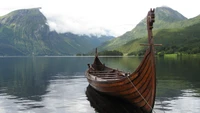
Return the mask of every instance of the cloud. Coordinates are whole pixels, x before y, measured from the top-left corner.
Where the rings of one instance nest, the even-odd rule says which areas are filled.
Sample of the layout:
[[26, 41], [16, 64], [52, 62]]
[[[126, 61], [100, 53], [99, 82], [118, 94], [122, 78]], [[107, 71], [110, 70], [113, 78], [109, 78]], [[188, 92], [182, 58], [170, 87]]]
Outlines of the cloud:
[[[86, 0], [82, 1], [78, 0], [74, 0], [66, 3], [62, 2], [57, 3], [58, 7], [54, 8], [52, 12], [52, 7], [44, 6], [41, 11], [42, 11], [45, 16], [47, 17], [48, 23], [51, 29], [61, 33], [66, 32], [71, 32], [77, 34], [94, 34], [111, 35], [118, 36], [134, 28], [136, 24], [136, 22], [138, 23], [141, 19], [139, 15], [142, 15], [138, 12], [137, 17], [133, 17], [132, 12], [133, 7], [130, 3], [130, 1], [110, 1], [100, 0], [102, 1], [94, 0]], [[145, 14], [141, 17], [145, 17], [147, 11], [145, 11]]]
[[79, 34], [81, 35], [85, 34], [87, 35], [94, 34], [99, 35], [97, 34], [108, 35], [113, 35], [108, 33], [111, 33], [106, 31], [108, 30], [102, 26], [99, 26], [91, 23], [86, 20], [75, 18], [74, 17], [58, 15], [54, 17], [53, 16], [49, 17], [50, 16], [46, 15], [47, 19], [47, 22], [50, 27], [50, 30], [54, 31], [54, 30], [60, 33], [71, 32], [75, 34]]
[[194, 17], [198, 15], [200, 8], [197, 0], [192, 0], [192, 2], [185, 1], [163, 0], [151, 0], [153, 1], [141, 0], [137, 1], [131, 0], [20, 0], [16, 1], [10, 0], [5, 0], [0, 6], [0, 15], [5, 14], [13, 10], [27, 8], [42, 7], [41, 12], [47, 17], [48, 23], [50, 26], [51, 30], [55, 30], [58, 32], [72, 32], [78, 34], [98, 34], [111, 35], [118, 36], [123, 34], [128, 31], [132, 30], [146, 15], [150, 8], [153, 8], [163, 6], [168, 6], [181, 13], [188, 18]]

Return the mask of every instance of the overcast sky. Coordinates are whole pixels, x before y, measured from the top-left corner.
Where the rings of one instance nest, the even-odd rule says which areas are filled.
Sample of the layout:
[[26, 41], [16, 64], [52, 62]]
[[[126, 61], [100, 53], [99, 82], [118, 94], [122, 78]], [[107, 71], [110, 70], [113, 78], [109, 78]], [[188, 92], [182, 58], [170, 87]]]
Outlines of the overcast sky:
[[200, 10], [199, 1], [195, 0], [148, 0], [90, 0], [2, 0], [0, 6], [0, 16], [4, 15], [14, 10], [19, 9], [27, 8], [42, 7], [41, 12], [47, 17], [51, 30], [55, 30], [58, 32], [72, 32], [78, 34], [108, 34], [112, 35], [117, 36], [121, 35], [128, 31], [132, 30], [146, 15], [150, 8], [154, 8], [163, 6], [167, 6], [179, 12], [185, 16], [185, 17], [190, 18], [194, 17], [200, 14]]

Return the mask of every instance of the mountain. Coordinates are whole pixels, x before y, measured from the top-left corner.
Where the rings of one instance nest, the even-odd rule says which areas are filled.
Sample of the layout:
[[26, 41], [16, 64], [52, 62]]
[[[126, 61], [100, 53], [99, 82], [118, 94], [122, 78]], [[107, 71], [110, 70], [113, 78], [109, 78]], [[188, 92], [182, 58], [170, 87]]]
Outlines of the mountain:
[[[172, 26], [175, 24], [172, 24], [181, 21], [187, 20], [187, 18], [183, 16], [183, 15], [176, 11], [168, 7], [157, 7], [155, 10], [155, 21], [156, 21], [154, 25], [154, 30], [163, 29], [171, 28], [180, 27], [180, 25], [176, 26]], [[145, 36], [147, 36], [146, 23], [146, 19], [145, 17], [142, 21], [137, 24], [135, 28], [130, 31], [127, 32], [121, 36], [120, 36], [109, 41], [105, 43], [101, 46], [100, 45], [101, 50], [112, 50], [117, 48], [125, 44], [130, 42], [132, 40], [144, 37]]]
[[60, 34], [55, 31], [50, 31], [49, 26], [48, 26], [46, 17], [40, 12], [39, 8], [34, 8], [30, 9], [23, 9], [14, 11], [4, 16], [0, 16], [0, 55], [34, 55], [71, 55], [79, 53], [84, 53], [88, 52], [102, 43], [113, 38], [112, 36], [101, 36], [99, 37], [91, 35], [92, 36], [82, 35], [83, 36], [70, 33], [64, 33]]
[[[155, 43], [160, 43], [164, 45], [160, 47], [156, 47], [157, 52], [160, 53], [180, 53], [193, 54], [200, 53], [200, 31], [199, 33], [200, 25], [200, 16], [197, 16], [197, 17], [181, 21], [174, 22], [171, 26], [176, 26], [176, 28], [157, 29], [153, 29], [154, 33]], [[147, 43], [147, 37], [144, 37], [139, 39], [133, 40], [127, 43], [116, 49], [117, 50], [122, 52], [126, 54], [134, 55], [139, 54], [143, 54], [145, 49], [144, 50], [145, 47], [138, 45], [141, 43]]]

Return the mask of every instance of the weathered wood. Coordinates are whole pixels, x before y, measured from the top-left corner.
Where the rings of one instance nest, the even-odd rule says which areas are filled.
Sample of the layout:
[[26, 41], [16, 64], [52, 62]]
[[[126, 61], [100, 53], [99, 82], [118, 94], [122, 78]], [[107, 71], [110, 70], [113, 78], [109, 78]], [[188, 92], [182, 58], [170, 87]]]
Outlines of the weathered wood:
[[86, 76], [90, 85], [98, 91], [113, 96], [117, 96], [135, 105], [144, 113], [148, 113], [152, 112], [152, 109], [154, 105], [155, 100], [156, 84], [156, 76], [155, 61], [154, 50], [154, 46], [159, 46], [162, 44], [153, 44], [153, 39], [152, 30], [155, 16], [154, 15], [154, 8], [152, 11], [152, 9], [148, 12], [147, 19], [148, 43], [149, 44], [140, 44], [145, 46], [149, 46], [146, 51], [144, 55], [144, 57], [140, 64], [134, 72], [130, 74], [117, 70], [108, 67], [102, 64], [98, 57], [97, 51], [96, 53], [94, 61], [92, 65], [86, 72]]

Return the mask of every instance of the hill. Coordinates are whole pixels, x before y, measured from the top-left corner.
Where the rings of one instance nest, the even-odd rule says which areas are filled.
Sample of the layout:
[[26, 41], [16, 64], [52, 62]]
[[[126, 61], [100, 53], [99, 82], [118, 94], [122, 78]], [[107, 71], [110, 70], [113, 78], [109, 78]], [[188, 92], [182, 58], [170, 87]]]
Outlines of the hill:
[[[182, 27], [180, 26], [183, 25], [183, 24], [176, 26], [174, 23], [181, 21], [187, 20], [187, 18], [183, 16], [183, 15], [176, 11], [168, 7], [157, 7], [155, 11], [155, 19], [156, 21], [154, 25], [154, 30], [170, 28]], [[146, 19], [145, 17], [142, 21], [137, 24], [135, 28], [130, 31], [127, 32], [121, 36], [120, 36], [109, 41], [105, 43], [101, 46], [100, 47], [101, 50], [112, 50], [127, 43], [129, 43], [129, 41], [136, 39], [141, 38], [147, 35], [146, 24]]]
[[[162, 54], [167, 53], [167, 54], [176, 53], [180, 53], [193, 54], [200, 53], [200, 35], [199, 31], [200, 27], [200, 16], [197, 16], [197, 17], [190, 19], [182, 21], [180, 21], [176, 23], [174, 23], [174, 27], [175, 26], [181, 25], [183, 27], [176, 28], [172, 28], [164, 29], [154, 30], [154, 37], [155, 43], [160, 43], [164, 45], [160, 47], [155, 47], [157, 48], [157, 52]], [[124, 53], [132, 55], [140, 54], [142, 55], [144, 51], [144, 47], [143, 47], [138, 44], [142, 43], [146, 43], [147, 41], [147, 37], [143, 37], [143, 38], [138, 39], [130, 41], [130, 42], [116, 49]]]
[[78, 35], [70, 33], [64, 33], [60, 34], [55, 31], [50, 31], [49, 26], [48, 26], [46, 17], [40, 12], [39, 8], [33, 8], [31, 9], [23, 9], [14, 11], [4, 16], [0, 16], [0, 55], [4, 56], [9, 55], [7, 56], [18, 55], [71, 55], [79, 53], [86, 53], [98, 46], [103, 42], [113, 38], [112, 36], [103, 36], [99, 37], [91, 35], [92, 36], [82, 35]]

